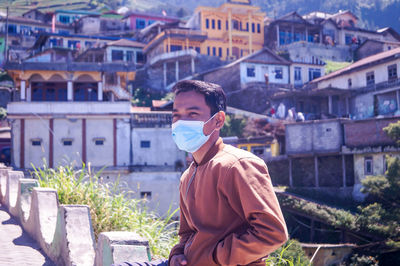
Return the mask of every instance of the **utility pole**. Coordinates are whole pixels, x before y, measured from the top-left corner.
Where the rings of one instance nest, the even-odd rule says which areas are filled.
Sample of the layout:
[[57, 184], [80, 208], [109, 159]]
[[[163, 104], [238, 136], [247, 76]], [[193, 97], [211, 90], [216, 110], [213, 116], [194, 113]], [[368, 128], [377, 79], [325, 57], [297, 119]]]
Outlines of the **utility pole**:
[[4, 61], [7, 62], [8, 60], [8, 22], [9, 12], [9, 8], [7, 5], [6, 12], [6, 20], [5, 31], [6, 35], [5, 36], [4, 57]]

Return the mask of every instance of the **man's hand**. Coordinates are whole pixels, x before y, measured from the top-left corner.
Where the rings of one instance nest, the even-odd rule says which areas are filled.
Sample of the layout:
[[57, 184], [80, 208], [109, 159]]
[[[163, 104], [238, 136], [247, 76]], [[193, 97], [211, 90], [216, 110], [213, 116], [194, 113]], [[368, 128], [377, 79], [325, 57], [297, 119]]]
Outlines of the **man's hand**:
[[187, 265], [187, 261], [185, 256], [182, 254], [178, 255], [176, 255], [172, 256], [170, 263], [171, 266], [176, 266]]

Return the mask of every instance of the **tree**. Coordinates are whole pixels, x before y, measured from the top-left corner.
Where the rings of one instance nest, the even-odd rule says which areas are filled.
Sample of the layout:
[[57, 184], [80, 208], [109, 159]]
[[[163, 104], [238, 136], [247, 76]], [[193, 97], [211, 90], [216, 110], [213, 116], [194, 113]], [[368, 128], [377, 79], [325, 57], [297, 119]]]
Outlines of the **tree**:
[[246, 125], [246, 121], [245, 119], [240, 117], [236, 117], [233, 115], [226, 115], [226, 118], [225, 123], [223, 127], [220, 132], [221, 137], [227, 137], [232, 136], [243, 137], [243, 131]]
[[384, 132], [390, 137], [394, 140], [396, 141], [397, 145], [400, 145], [400, 120], [395, 123], [392, 123], [387, 126], [388, 127], [383, 128]]
[[0, 120], [4, 120], [6, 118], [7, 114], [7, 112], [5, 108], [0, 107]]

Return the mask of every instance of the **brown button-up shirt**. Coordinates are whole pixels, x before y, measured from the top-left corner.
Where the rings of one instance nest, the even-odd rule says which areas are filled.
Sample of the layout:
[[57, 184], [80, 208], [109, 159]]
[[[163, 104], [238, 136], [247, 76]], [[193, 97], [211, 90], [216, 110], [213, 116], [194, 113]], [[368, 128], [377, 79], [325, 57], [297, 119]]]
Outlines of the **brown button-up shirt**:
[[170, 254], [170, 260], [173, 255], [184, 254], [189, 266], [196, 265], [204, 266], [221, 265], [265, 265], [261, 260], [275, 250], [287, 240], [287, 231], [284, 219], [271, 183], [266, 164], [263, 160], [248, 152], [223, 143], [219, 138], [200, 163], [193, 162], [187, 170], [182, 175], [180, 186], [180, 227], [179, 231], [180, 241], [172, 250]]

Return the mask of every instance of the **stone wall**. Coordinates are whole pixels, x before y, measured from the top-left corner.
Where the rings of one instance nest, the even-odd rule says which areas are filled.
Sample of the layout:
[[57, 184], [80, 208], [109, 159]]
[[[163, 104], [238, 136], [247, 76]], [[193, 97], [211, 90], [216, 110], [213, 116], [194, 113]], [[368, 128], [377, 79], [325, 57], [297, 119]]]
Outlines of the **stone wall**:
[[85, 265], [108, 266], [114, 263], [121, 263], [125, 261], [148, 261], [150, 258], [148, 241], [142, 238], [133, 232], [101, 232], [96, 245], [89, 207], [85, 205], [63, 205], [59, 203], [57, 191], [53, 189], [39, 187], [38, 180], [24, 178], [23, 172], [15, 171], [0, 164], [0, 203], [6, 207], [9, 213], [19, 221], [22, 227], [40, 246], [43, 252], [57, 265]]

